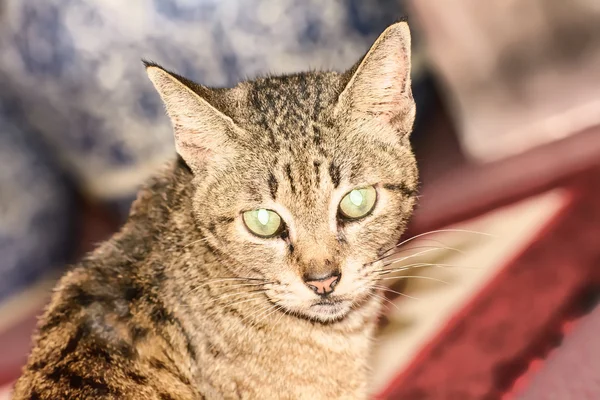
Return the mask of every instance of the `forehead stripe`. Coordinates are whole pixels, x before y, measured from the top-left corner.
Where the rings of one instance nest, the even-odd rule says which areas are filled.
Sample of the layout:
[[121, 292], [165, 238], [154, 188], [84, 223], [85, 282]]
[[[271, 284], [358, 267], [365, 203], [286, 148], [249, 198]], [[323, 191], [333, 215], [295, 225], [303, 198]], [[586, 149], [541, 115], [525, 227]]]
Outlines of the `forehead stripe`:
[[333, 184], [336, 189], [339, 185], [341, 180], [341, 174], [339, 166], [332, 161], [330, 164], [329, 169], [329, 173]]
[[271, 171], [269, 178], [268, 183], [272, 199], [276, 200], [277, 193], [278, 189], [278, 182], [276, 178], [272, 172]]

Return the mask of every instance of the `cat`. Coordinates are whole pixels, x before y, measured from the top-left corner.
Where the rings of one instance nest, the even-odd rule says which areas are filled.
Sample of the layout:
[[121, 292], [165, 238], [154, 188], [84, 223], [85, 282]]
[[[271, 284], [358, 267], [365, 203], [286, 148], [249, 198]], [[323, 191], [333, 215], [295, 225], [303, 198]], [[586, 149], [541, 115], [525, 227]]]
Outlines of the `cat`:
[[14, 388], [14, 399], [262, 399], [266, 398], [313, 399], [359, 399], [368, 397], [368, 360], [381, 299], [376, 287], [382, 268], [378, 258], [397, 243], [415, 206], [418, 174], [409, 139], [416, 111], [410, 84], [410, 30], [405, 20], [388, 27], [359, 62], [345, 73], [311, 72], [258, 78], [230, 88], [210, 89], [146, 61], [146, 72], [163, 101], [173, 126], [177, 156], [141, 189], [123, 228], [80, 262], [59, 281], [48, 308], [40, 320], [29, 360]]

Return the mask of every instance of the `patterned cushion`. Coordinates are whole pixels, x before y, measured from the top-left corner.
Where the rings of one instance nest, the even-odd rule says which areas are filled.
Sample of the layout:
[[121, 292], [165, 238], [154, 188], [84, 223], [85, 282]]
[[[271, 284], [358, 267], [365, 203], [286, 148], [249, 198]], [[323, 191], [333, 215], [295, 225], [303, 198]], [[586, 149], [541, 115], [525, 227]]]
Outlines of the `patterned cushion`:
[[39, 279], [41, 275], [53, 267], [62, 265], [68, 256], [69, 250], [67, 241], [73, 232], [73, 219], [74, 201], [72, 192], [47, 151], [40, 142], [33, 139], [31, 130], [18, 129], [10, 122], [8, 115], [14, 116], [16, 112], [12, 106], [12, 113], [5, 107], [0, 107], [0, 158], [2, 165], [0, 174], [0, 303], [9, 295]]

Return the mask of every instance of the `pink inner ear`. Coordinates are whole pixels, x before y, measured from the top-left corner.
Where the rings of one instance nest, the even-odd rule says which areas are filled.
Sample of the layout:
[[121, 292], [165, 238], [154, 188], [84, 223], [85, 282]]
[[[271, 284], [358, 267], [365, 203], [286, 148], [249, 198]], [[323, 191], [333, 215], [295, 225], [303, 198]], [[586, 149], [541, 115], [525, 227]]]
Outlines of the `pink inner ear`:
[[176, 147], [177, 152], [181, 155], [186, 162], [192, 166], [204, 165], [212, 152], [210, 147], [215, 144], [210, 143], [210, 139], [198, 132], [192, 131], [188, 128], [178, 124], [174, 124], [174, 128]]

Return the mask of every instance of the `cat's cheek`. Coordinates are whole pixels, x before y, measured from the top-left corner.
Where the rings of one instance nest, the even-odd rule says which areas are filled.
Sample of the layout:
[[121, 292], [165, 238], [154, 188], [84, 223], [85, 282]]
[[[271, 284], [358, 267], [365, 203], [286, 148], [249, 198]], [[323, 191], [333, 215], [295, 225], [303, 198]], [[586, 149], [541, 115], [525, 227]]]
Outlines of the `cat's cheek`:
[[273, 280], [280, 282], [279, 287], [274, 290], [267, 293], [268, 296], [275, 302], [285, 305], [299, 307], [303, 306], [307, 303], [314, 301], [316, 298], [313, 292], [306, 286], [295, 272], [289, 270], [287, 271], [273, 271], [274, 278]]
[[316, 298], [315, 294], [309, 289], [308, 289], [299, 279], [289, 285], [289, 288], [293, 296], [296, 301], [302, 304], [309, 303], [315, 300]]
[[373, 211], [373, 215], [379, 215], [388, 212], [390, 207], [392, 206], [391, 201], [392, 200], [389, 192], [383, 188], [379, 187], [377, 193], [377, 201], [375, 207]]
[[363, 266], [365, 263], [357, 259], [351, 259], [353, 258], [347, 260], [342, 269], [342, 278], [336, 287], [335, 294], [346, 297], [354, 297], [360, 293], [368, 291], [368, 281], [363, 272], [364, 267]]

